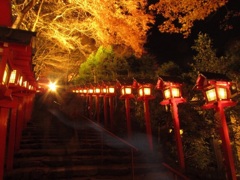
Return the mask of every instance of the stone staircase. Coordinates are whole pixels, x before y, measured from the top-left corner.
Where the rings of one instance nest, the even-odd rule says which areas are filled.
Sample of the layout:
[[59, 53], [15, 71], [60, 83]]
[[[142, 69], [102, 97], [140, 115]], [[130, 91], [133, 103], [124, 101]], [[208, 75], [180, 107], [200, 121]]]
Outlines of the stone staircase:
[[14, 161], [14, 167], [12, 171], [5, 173], [4, 180], [21, 180], [70, 179], [90, 180], [101, 179], [108, 180], [112, 179], [116, 180], [121, 179], [128, 180], [132, 179], [141, 180], [145, 179], [150, 180], [173, 179], [171, 175], [161, 164], [159, 157], [152, 153], [147, 152], [137, 151], [112, 136], [97, 126], [89, 122], [85, 119], [79, 119], [76, 123], [60, 111], [56, 109], [41, 108], [34, 111], [32, 120], [28, 124], [26, 128], [23, 132], [20, 150], [15, 154]]

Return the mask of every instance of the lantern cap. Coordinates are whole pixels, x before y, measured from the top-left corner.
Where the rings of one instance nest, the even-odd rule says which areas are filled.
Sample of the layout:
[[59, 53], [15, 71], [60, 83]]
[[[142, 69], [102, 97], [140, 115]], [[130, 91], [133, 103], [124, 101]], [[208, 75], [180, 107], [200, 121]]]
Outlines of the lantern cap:
[[202, 90], [204, 87], [209, 86], [215, 84], [216, 84], [217, 81], [231, 82], [231, 79], [227, 76], [224, 74], [208, 72], [199, 72], [198, 75], [195, 86], [194, 85], [193, 89], [198, 90]]
[[102, 81], [101, 85], [104, 86], [116, 86], [117, 84], [117, 82], [115, 81]]
[[174, 85], [181, 86], [183, 82], [183, 81], [180, 77], [174, 76], [159, 76], [158, 79], [156, 86], [156, 89], [162, 90], [163, 89], [167, 86]]
[[154, 80], [152, 79], [142, 78], [138, 78], [140, 79], [133, 78], [133, 85], [132, 83], [133, 88], [138, 88], [143, 85], [150, 85], [154, 84]]
[[36, 32], [29, 31], [17, 29], [7, 28], [9, 27], [2, 27], [1, 25], [0, 30], [0, 41], [3, 42], [15, 43], [29, 45], [33, 36], [36, 36]]
[[123, 86], [131, 86], [132, 88], [133, 84], [133, 78], [124, 78], [120, 79], [116, 79], [116, 85], [119, 89], [120, 88]]

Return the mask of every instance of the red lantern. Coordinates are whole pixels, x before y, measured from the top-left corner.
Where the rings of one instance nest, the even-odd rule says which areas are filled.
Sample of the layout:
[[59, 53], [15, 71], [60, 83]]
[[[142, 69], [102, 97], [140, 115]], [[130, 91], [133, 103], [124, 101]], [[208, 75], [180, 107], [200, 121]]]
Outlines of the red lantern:
[[205, 72], [203, 73], [199, 73], [194, 89], [198, 90], [202, 90], [206, 102], [203, 108], [207, 109], [216, 107], [216, 105], [215, 103], [220, 101], [225, 103], [227, 107], [228, 106], [234, 106], [236, 103], [231, 100], [231, 91], [230, 89], [233, 83], [231, 81], [226, 75], [214, 73]]
[[224, 108], [227, 107], [236, 105], [236, 102], [231, 101], [231, 94], [230, 89], [232, 85], [232, 82], [226, 75], [217, 73], [201, 72], [198, 75], [194, 89], [202, 91], [206, 101], [205, 105], [202, 107], [206, 109], [213, 108], [216, 110], [217, 116], [215, 116], [221, 125], [219, 127], [221, 138], [223, 143], [222, 144], [224, 150], [225, 162], [225, 163], [228, 179], [236, 180], [236, 174], [234, 162], [231, 145], [225, 114], [224, 112]]
[[120, 99], [124, 99], [125, 101], [125, 108], [126, 116], [127, 126], [128, 138], [131, 139], [132, 133], [131, 127], [130, 112], [130, 99], [134, 98], [134, 96], [132, 92], [132, 85], [133, 79], [130, 80], [126, 79], [128, 80], [117, 80], [117, 83], [120, 88], [121, 94]]
[[179, 103], [185, 102], [186, 101], [182, 96], [182, 89], [181, 91], [182, 84], [180, 79], [176, 77], [162, 76], [160, 78], [159, 76], [156, 87], [157, 90], [161, 90], [163, 93], [164, 100], [159, 104], [164, 105], [170, 104], [172, 99], [173, 99]]
[[163, 93], [163, 97], [164, 97], [163, 101], [160, 102], [161, 105], [170, 105], [174, 123], [174, 132], [177, 148], [178, 157], [179, 161], [179, 164], [182, 170], [185, 170], [184, 154], [183, 151], [181, 136], [180, 131], [180, 124], [178, 114], [178, 106], [176, 106], [180, 103], [186, 102], [186, 101], [182, 96], [181, 88], [182, 84], [180, 79], [176, 77], [162, 76], [160, 77], [159, 77], [157, 82], [156, 89], [161, 90]]
[[150, 119], [149, 104], [149, 100], [155, 98], [152, 94], [152, 89], [153, 85], [150, 83], [148, 83], [152, 81], [153, 80], [145, 79], [137, 79], [139, 80], [134, 79], [133, 83], [133, 87], [138, 89], [138, 96], [137, 100], [139, 101], [143, 101], [144, 105], [144, 111], [146, 126], [146, 132], [149, 145], [149, 147], [151, 151], [153, 150], [152, 133], [151, 123]]

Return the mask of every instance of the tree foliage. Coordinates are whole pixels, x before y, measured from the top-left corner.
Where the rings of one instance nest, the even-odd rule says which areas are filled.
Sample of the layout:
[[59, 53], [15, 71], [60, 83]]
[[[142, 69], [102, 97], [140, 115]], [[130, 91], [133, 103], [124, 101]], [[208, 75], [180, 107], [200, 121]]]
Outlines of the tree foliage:
[[88, 57], [86, 61], [81, 64], [79, 70], [79, 75], [76, 79], [77, 82], [92, 82], [110, 81], [115, 80], [119, 78], [127, 78], [131, 77], [140, 78], [156, 78], [156, 73], [157, 68], [156, 59], [152, 56], [145, 55], [140, 58], [133, 56], [117, 56], [112, 47], [111, 46], [105, 47], [101, 46], [97, 51], [93, 53]]
[[225, 56], [228, 61], [226, 69], [227, 69], [227, 74], [228, 72], [229, 77], [238, 82], [239, 82], [240, 70], [240, 60], [239, 62], [240, 56], [240, 50], [239, 52], [240, 46], [240, 38], [235, 38], [235, 39], [229, 42], [227, 48], [225, 55]]
[[[74, 64], [78, 65], [82, 62], [94, 51], [98, 49], [98, 47], [111, 45], [120, 51], [118, 53], [125, 54], [130, 52], [140, 56], [144, 50], [143, 46], [146, 40], [146, 34], [150, 27], [149, 24], [154, 22], [151, 14], [146, 13], [146, 0], [141, 0], [137, 1], [131, 0], [110, 1], [104, 0], [89, 0], [81, 1], [77, 0], [69, 1], [57, 1], [49, 0], [35, 1], [33, 0], [29, 1], [14, 1], [14, 13], [17, 17], [13, 27], [19, 27], [22, 29], [33, 30], [38, 32], [37, 37], [37, 47], [38, 51], [35, 56], [36, 70], [38, 72], [45, 70], [49, 73], [53, 70], [51, 66], [54, 60], [56, 66], [61, 63], [63, 59], [69, 59], [73, 65], [68, 67], [75, 69]], [[27, 12], [25, 12], [26, 8], [30, 3], [31, 5]], [[75, 57], [75, 52], [79, 56]]]
[[194, 71], [205, 71], [219, 73], [226, 73], [227, 69], [225, 68], [228, 66], [223, 66], [224, 63], [225, 65], [229, 62], [227, 60], [224, 56], [218, 57], [217, 58], [217, 54], [216, 49], [213, 48], [213, 43], [211, 38], [207, 34], [199, 33], [198, 37], [195, 41], [195, 44], [191, 47], [196, 51], [196, 55], [193, 57], [194, 63], [190, 66], [192, 66]]
[[[228, 47], [227, 45], [223, 56], [217, 57], [217, 50], [213, 48], [213, 42], [209, 35], [200, 33], [194, 44], [193, 49], [196, 50], [196, 54], [194, 57], [194, 61], [191, 65], [197, 75], [196, 71], [206, 71], [225, 74], [230, 78], [231, 78], [233, 82], [236, 82], [238, 91], [239, 91], [239, 60], [240, 56], [239, 52], [240, 46], [240, 39], [235, 39], [229, 42]], [[236, 164], [239, 164], [240, 160], [239, 159], [239, 153], [236, 153], [240, 150], [239, 141], [239, 135], [238, 131], [239, 127], [239, 116], [240, 118], [239, 109], [239, 104], [233, 108], [229, 108], [227, 112], [226, 110], [226, 114], [228, 121], [228, 126], [231, 139], [233, 146], [234, 158], [236, 158]], [[208, 116], [205, 111], [204, 116], [204, 121], [209, 123], [205, 126], [209, 128], [209, 132], [214, 132], [210, 129], [215, 129], [215, 137], [213, 138], [220, 139], [219, 134], [217, 130], [219, 125], [219, 122], [211, 120], [212, 115]], [[235, 102], [238, 97], [238, 93], [236, 93], [236, 90], [232, 91], [232, 98]], [[191, 77], [193, 72], [191, 72], [189, 77]], [[239, 171], [239, 169], [236, 170]]]
[[[110, 45], [114, 48], [114, 53], [124, 56], [133, 54], [137, 56], [141, 56], [145, 52], [144, 47], [147, 37], [147, 33], [154, 23], [155, 11], [164, 17], [164, 21], [160, 24], [159, 28], [161, 32], [167, 32], [171, 33], [175, 32], [182, 33], [186, 36], [190, 33], [194, 21], [207, 17], [210, 13], [215, 11], [227, 2], [226, 0], [216, 0], [186, 1], [162, 0], [148, 8], [149, 4], [146, 0], [120, 0], [116, 1], [98, 0], [68, 0], [64, 1], [52, 0], [12, 0], [13, 18], [14, 19], [13, 28], [18, 28], [28, 30], [37, 31], [37, 51], [34, 57], [35, 69], [37, 76], [41, 74], [68, 78], [68, 76], [75, 76], [81, 63], [85, 61], [92, 52], [97, 50], [101, 46], [106, 47]], [[176, 22], [181, 25], [181, 27], [176, 26]]]
[[173, 0], [160, 0], [160, 1], [149, 7], [153, 10], [156, 10], [156, 12], [164, 17], [163, 23], [158, 26], [160, 31], [162, 32], [173, 33], [182, 33], [186, 38], [191, 33], [191, 29], [194, 25], [194, 22], [198, 20], [202, 20], [204, 19], [213, 12], [214, 12], [219, 8], [227, 3], [228, 0], [181, 0], [177, 1]]
[[161, 66], [157, 69], [157, 73], [158, 75], [167, 76], [181, 76], [182, 72], [181, 68], [175, 63], [173, 61], [169, 61], [167, 62], [166, 62], [160, 65]]

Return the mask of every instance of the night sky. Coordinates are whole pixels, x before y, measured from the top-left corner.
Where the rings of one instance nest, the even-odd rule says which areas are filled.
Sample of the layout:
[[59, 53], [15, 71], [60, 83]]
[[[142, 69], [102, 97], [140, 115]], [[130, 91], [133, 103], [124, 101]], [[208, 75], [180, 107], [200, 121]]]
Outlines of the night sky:
[[240, 38], [240, 16], [230, 19], [229, 23], [234, 25], [234, 29], [226, 31], [220, 29], [220, 25], [228, 10], [235, 10], [240, 11], [240, 1], [236, 0], [230, 0], [227, 5], [221, 8], [216, 12], [213, 13], [203, 21], [199, 21], [195, 22], [191, 35], [187, 38], [183, 38], [182, 34], [174, 34], [160, 33], [158, 30], [156, 25], [150, 30], [146, 47], [150, 53], [157, 57], [158, 62], [162, 63], [168, 61], [173, 61], [182, 66], [185, 66], [188, 62], [192, 60], [192, 56], [194, 53], [191, 48], [199, 32], [205, 33], [209, 34], [213, 41], [213, 46], [217, 51], [218, 55], [223, 55], [223, 53], [226, 48], [227, 44], [233, 40], [233, 39]]

